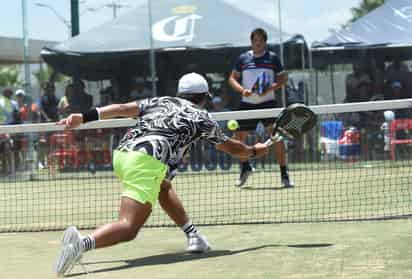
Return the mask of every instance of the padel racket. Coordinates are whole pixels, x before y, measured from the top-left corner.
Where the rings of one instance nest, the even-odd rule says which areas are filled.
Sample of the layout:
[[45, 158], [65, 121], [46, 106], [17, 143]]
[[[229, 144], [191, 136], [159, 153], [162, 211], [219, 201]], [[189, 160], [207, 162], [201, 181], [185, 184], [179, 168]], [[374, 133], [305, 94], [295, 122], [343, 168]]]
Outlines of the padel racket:
[[282, 110], [277, 119], [273, 125], [273, 129], [271, 137], [264, 144], [271, 145], [275, 142], [282, 141], [285, 137], [290, 139], [299, 138], [305, 133], [311, 130], [315, 125], [317, 121], [317, 117], [313, 111], [305, 105], [301, 104], [293, 104]]

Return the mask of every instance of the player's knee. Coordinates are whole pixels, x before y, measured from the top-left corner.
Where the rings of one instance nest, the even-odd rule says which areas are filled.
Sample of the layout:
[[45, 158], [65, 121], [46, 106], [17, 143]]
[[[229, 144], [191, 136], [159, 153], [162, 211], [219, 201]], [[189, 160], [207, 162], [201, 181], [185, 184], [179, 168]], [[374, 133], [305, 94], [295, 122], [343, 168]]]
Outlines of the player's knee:
[[122, 223], [123, 233], [123, 241], [130, 241], [136, 238], [137, 235], [140, 228], [127, 221], [123, 221]]

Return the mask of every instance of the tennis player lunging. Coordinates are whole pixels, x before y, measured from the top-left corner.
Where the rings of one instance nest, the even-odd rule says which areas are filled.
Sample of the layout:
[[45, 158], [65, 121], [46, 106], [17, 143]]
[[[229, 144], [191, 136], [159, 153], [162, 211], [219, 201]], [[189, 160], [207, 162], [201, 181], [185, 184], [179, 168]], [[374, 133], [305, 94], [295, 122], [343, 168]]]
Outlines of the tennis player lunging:
[[[161, 188], [172, 189], [167, 178], [174, 175], [174, 170], [191, 144], [200, 139], [204, 139], [215, 144], [217, 148], [241, 159], [247, 159], [255, 156], [260, 157], [268, 153], [268, 148], [265, 144], [259, 143], [249, 146], [224, 135], [218, 125], [203, 108], [210, 95], [207, 82], [203, 77], [195, 73], [189, 73], [180, 79], [178, 85], [178, 97], [163, 97], [146, 99], [141, 101], [122, 104], [116, 104], [94, 109], [82, 114], [72, 114], [58, 123], [69, 129], [75, 128], [86, 122], [117, 117], [132, 117], [138, 119], [137, 125], [126, 133], [113, 155], [113, 168], [123, 185], [119, 217], [117, 221], [101, 226], [87, 236], [82, 236], [74, 226], [69, 227], [63, 234], [63, 245], [56, 262], [55, 269], [57, 275], [62, 276], [79, 261], [83, 253], [92, 249], [106, 247], [134, 239], [148, 218], [156, 201], [161, 201], [162, 192]], [[202, 244], [202, 252], [209, 248], [206, 239], [199, 234], [193, 240]], [[173, 203], [169, 203], [169, 208], [163, 207], [173, 220]]]

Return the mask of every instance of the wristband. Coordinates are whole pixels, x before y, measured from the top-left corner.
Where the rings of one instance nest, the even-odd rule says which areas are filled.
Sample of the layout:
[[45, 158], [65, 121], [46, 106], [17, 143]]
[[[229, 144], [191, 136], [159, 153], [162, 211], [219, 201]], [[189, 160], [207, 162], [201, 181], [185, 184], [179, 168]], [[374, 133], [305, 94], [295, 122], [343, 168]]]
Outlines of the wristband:
[[95, 108], [94, 108], [82, 114], [83, 116], [83, 123], [85, 123], [93, 121], [99, 120], [99, 113], [97, 109]]

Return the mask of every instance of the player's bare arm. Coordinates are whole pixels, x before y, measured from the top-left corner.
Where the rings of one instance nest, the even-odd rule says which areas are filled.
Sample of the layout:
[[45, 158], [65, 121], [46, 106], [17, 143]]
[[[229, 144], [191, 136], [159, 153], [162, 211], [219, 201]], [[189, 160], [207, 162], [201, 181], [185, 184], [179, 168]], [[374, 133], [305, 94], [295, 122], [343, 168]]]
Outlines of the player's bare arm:
[[231, 138], [229, 139], [223, 143], [217, 144], [216, 147], [219, 150], [223, 151], [232, 155], [240, 159], [247, 159], [251, 157], [256, 157], [258, 158], [263, 156], [267, 154], [268, 152], [268, 147], [267, 145], [262, 143], [258, 143], [252, 146], [249, 146], [237, 140]]
[[[138, 102], [130, 102], [123, 104], [114, 104], [94, 109], [84, 114], [80, 113], [75, 113], [70, 115], [66, 118], [61, 120], [56, 124], [60, 125], [64, 125], [66, 129], [71, 129], [79, 127], [82, 124], [86, 122], [85, 115], [95, 110], [98, 115], [98, 119], [109, 119], [117, 117], [137, 117], [139, 114]], [[97, 120], [96, 118], [92, 120]]]
[[247, 96], [245, 97], [252, 95], [252, 93], [250, 89], [244, 88], [242, 86], [239, 82], [241, 75], [241, 73], [234, 71], [232, 71], [228, 81], [230, 85], [233, 89], [234, 90], [239, 93], [243, 96]]

